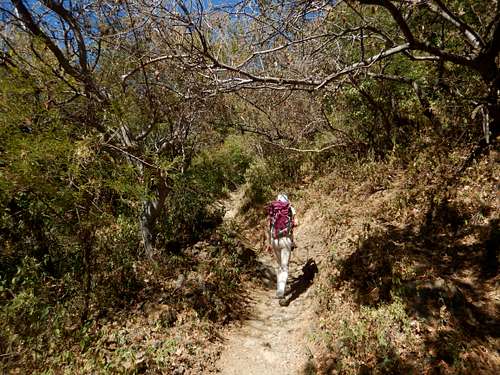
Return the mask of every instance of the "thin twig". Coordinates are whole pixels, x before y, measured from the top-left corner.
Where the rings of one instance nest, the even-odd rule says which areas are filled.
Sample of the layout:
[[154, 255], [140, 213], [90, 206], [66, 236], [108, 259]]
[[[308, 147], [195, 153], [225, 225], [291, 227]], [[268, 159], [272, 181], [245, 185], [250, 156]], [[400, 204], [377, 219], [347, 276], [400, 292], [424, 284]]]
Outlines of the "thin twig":
[[138, 157], [118, 147], [108, 143], [103, 143], [102, 145], [116, 150], [121, 152], [130, 157], [138, 161], [144, 165], [148, 166], [150, 167], [161, 171], [161, 167], [160, 169], [159, 167], [149, 163]]
[[306, 153], [321, 153], [330, 149], [338, 147], [344, 147], [349, 145], [345, 143], [337, 143], [326, 146], [320, 149], [303, 149], [292, 147], [285, 146], [277, 143], [266, 140], [263, 140], [267, 143], [271, 145], [276, 146], [284, 150], [299, 152]]

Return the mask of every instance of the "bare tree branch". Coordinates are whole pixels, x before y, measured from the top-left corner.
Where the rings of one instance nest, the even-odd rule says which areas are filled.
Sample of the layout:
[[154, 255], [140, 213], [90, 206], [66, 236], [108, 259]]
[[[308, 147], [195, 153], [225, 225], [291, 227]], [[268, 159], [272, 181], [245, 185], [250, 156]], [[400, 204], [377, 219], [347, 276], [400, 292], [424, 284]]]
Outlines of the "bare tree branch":
[[69, 23], [76, 36], [79, 49], [79, 69], [72, 65], [68, 58], [55, 43], [53, 39], [44, 32], [33, 18], [31, 13], [27, 8], [22, 0], [11, 0], [21, 19], [25, 27], [35, 36], [41, 39], [43, 42], [54, 55], [65, 72], [84, 85], [87, 96], [93, 95], [100, 101], [105, 103], [109, 100], [103, 94], [96, 85], [92, 77], [88, 68], [87, 52], [84, 39], [79, 26], [69, 12], [59, 3], [49, 0], [42, 1], [46, 6], [62, 17], [65, 21]]
[[66, 57], [63, 53], [56, 45], [53, 41], [46, 33], [42, 31], [33, 18], [29, 10], [27, 9], [22, 0], [12, 0], [12, 2], [18, 11], [23, 23], [31, 33], [42, 40], [47, 46], [57, 59], [62, 68], [71, 76], [78, 80], [82, 79], [81, 75], [69, 62]]
[[401, 12], [391, 1], [387, 0], [357, 0], [359, 3], [367, 5], [375, 5], [384, 7], [388, 10], [402, 32], [408, 42], [410, 46], [414, 44], [415, 38], [409, 26]]
[[468, 25], [461, 20], [449, 10], [443, 2], [439, 0], [434, 0], [436, 4], [430, 1], [426, 1], [422, 2], [423, 5], [429, 8], [429, 9], [442, 17], [458, 28], [463, 34], [468, 42], [477, 50], [484, 48], [485, 44], [481, 37]]
[[334, 148], [343, 148], [349, 146], [349, 144], [345, 143], [336, 143], [317, 149], [304, 149], [293, 147], [289, 147], [278, 143], [265, 140], [265, 142], [271, 145], [279, 148], [283, 150], [298, 152], [303, 153], [321, 153]]
[[338, 72], [336, 72], [324, 78], [322, 82], [318, 84], [315, 88], [316, 90], [320, 89], [330, 82], [343, 75], [348, 74], [352, 72], [361, 68], [365, 68], [378, 61], [385, 58], [395, 54], [399, 53], [408, 49], [410, 44], [406, 42], [405, 44], [399, 45], [382, 52], [367, 59], [363, 61], [356, 63], [344, 68]]
[[42, 0], [42, 3], [48, 8], [52, 10], [68, 23], [76, 38], [78, 46], [78, 50], [79, 62], [81, 70], [83, 75], [88, 76], [89, 70], [87, 49], [84, 38], [82, 34], [81, 29], [77, 22], [70, 12], [60, 3], [56, 1], [50, 0]]
[[427, 42], [418, 41], [413, 34], [408, 24], [400, 10], [389, 0], [357, 0], [360, 4], [380, 6], [388, 10], [403, 34], [408, 43], [408, 49], [411, 50], [426, 52], [462, 66], [474, 67], [473, 59], [466, 56], [460, 55], [446, 51], [440, 48], [431, 45]]
[[149, 60], [144, 62], [143, 63], [127, 73], [121, 76], [122, 84], [124, 84], [125, 85], [127, 80], [133, 75], [139, 71], [143, 67], [160, 62], [165, 60], [180, 59], [186, 58], [190, 57], [190, 56], [186, 54], [180, 55], [169, 54], [169, 55], [160, 56]]

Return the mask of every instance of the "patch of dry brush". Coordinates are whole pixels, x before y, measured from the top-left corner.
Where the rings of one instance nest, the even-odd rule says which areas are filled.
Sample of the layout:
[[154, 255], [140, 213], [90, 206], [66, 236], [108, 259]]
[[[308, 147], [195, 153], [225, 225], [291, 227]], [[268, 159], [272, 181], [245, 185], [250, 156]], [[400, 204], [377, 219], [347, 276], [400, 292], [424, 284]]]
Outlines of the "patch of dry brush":
[[[321, 374], [416, 373], [443, 374], [462, 373], [493, 374], [499, 369], [500, 358], [497, 349], [500, 344], [500, 309], [498, 290], [499, 199], [498, 194], [499, 178], [498, 155], [492, 151], [488, 155], [469, 165], [459, 175], [452, 175], [457, 169], [453, 160], [465, 160], [465, 152], [458, 152], [436, 163], [431, 157], [423, 157], [411, 165], [403, 165], [391, 162], [367, 162], [334, 172], [318, 180], [313, 188], [309, 205], [318, 211], [324, 226], [331, 225], [330, 236], [324, 239], [329, 249], [328, 257], [320, 268], [318, 326], [313, 338], [315, 345], [315, 361], [311, 362], [307, 371]], [[314, 199], [315, 195], [322, 197], [321, 209]]]

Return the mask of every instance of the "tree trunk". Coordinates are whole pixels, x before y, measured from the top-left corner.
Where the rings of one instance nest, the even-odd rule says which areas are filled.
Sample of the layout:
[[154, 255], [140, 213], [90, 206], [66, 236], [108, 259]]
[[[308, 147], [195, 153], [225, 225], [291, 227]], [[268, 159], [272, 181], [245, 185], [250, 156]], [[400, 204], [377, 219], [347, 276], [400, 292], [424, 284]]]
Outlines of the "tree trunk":
[[146, 199], [143, 203], [143, 211], [141, 215], [140, 222], [141, 231], [145, 250], [146, 256], [151, 259], [154, 253], [154, 246], [156, 238], [156, 234], [155, 225], [157, 213], [157, 201], [153, 200]]
[[488, 97], [487, 106], [488, 112], [491, 119], [488, 125], [490, 134], [489, 135], [489, 142], [495, 142], [500, 135], [500, 105], [499, 101], [500, 83], [500, 78], [491, 83], [490, 92]]
[[143, 209], [140, 220], [140, 225], [146, 256], [151, 259], [154, 256], [157, 233], [156, 225], [158, 217], [160, 216], [161, 212], [165, 207], [165, 201], [168, 191], [166, 181], [162, 179], [158, 185], [158, 186], [152, 189], [154, 193], [154, 198], [146, 199], [143, 202]]
[[92, 252], [94, 237], [95, 228], [92, 227], [88, 228], [83, 228], [81, 234], [83, 257], [82, 257], [84, 269], [83, 287], [84, 293], [84, 302], [82, 311], [81, 316], [81, 322], [82, 324], [88, 319], [90, 307], [90, 303], [92, 283]]
[[[485, 104], [486, 108], [485, 115], [488, 118], [483, 118], [483, 129], [486, 143], [495, 142], [497, 137], [500, 135], [500, 104], [499, 100], [500, 90], [500, 69], [497, 63], [497, 56], [490, 51], [482, 55], [476, 61], [475, 69], [481, 76], [488, 88], [488, 93]], [[498, 27], [498, 32], [500, 35], [500, 27]]]

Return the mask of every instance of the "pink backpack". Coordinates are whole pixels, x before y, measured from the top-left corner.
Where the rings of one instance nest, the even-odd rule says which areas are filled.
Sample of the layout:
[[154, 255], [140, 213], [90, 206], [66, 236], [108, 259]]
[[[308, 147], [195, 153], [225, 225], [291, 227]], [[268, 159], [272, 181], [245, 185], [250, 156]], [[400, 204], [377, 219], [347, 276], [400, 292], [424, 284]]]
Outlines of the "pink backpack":
[[267, 207], [269, 223], [271, 230], [271, 234], [273, 238], [277, 239], [291, 234], [292, 226], [292, 216], [291, 207], [289, 202], [273, 201]]

